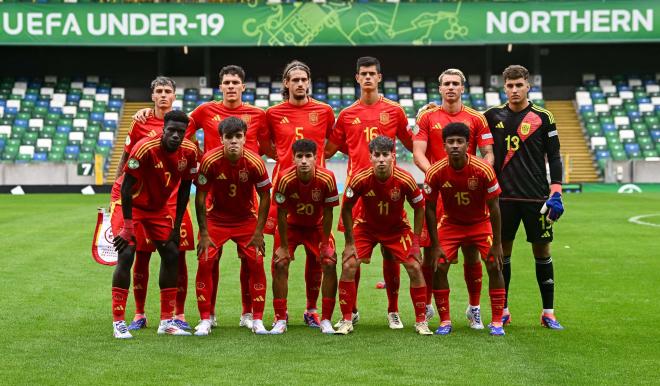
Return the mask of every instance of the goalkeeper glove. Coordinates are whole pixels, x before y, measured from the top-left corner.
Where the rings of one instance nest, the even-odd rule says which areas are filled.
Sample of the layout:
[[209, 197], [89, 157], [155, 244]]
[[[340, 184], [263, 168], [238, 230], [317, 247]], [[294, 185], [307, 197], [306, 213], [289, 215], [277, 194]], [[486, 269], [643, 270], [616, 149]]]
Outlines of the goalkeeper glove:
[[561, 193], [555, 191], [549, 199], [548, 199], [544, 205], [549, 210], [547, 218], [552, 221], [556, 221], [560, 218], [564, 211]]

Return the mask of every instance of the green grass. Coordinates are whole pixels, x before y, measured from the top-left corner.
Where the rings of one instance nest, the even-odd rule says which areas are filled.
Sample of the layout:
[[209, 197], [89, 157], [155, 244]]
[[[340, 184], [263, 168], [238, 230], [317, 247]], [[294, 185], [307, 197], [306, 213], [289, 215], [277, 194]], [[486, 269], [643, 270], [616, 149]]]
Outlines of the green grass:
[[[660, 358], [660, 333], [658, 329], [660, 289], [659, 228], [628, 223], [630, 216], [660, 212], [660, 194], [623, 195], [598, 193], [566, 196], [567, 213], [555, 229], [556, 310], [566, 330], [558, 333], [539, 327], [540, 302], [530, 250], [521, 233], [514, 249], [511, 306], [513, 321], [504, 338], [489, 337], [486, 331], [470, 331], [462, 315], [467, 298], [460, 265], [451, 271], [451, 298], [455, 332], [446, 337], [421, 337], [414, 334], [412, 308], [407, 289], [408, 279], [402, 278], [401, 312], [406, 329], [393, 332], [386, 327], [386, 293], [373, 287], [381, 276], [380, 257], [364, 269], [359, 299], [361, 322], [350, 336], [325, 336], [302, 325], [301, 316], [304, 308], [303, 259], [301, 255], [291, 266], [289, 303], [291, 319], [289, 332], [283, 336], [255, 336], [238, 326], [240, 303], [238, 284], [238, 262], [231, 244], [222, 260], [219, 296], [219, 328], [208, 337], [158, 337], [154, 331], [158, 313], [157, 256], [153, 259], [147, 310], [152, 325], [129, 341], [113, 340], [111, 333], [110, 288], [112, 269], [95, 263], [89, 253], [97, 206], [107, 205], [108, 196], [54, 195], [0, 196], [0, 275], [3, 293], [0, 297], [0, 326], [1, 384], [354, 384], [490, 383], [501, 384], [624, 384], [656, 383]], [[191, 324], [198, 320], [192, 282], [197, 266], [189, 253], [190, 278], [187, 314]], [[485, 289], [482, 302], [485, 321], [491, 317]], [[272, 321], [271, 293], [267, 297], [266, 325]], [[660, 217], [645, 220], [660, 223]], [[131, 295], [128, 316], [133, 311]]]

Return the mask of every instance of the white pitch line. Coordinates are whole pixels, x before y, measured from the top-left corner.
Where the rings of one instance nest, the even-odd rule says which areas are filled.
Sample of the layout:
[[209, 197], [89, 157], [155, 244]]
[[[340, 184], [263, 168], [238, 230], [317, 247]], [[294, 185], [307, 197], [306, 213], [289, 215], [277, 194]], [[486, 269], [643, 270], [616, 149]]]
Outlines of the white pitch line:
[[641, 215], [632, 217], [628, 219], [629, 222], [641, 225], [651, 226], [656, 227], [660, 227], [660, 224], [652, 223], [644, 221], [641, 221], [641, 219], [651, 217], [656, 217], [660, 216], [660, 214], [648, 214], [644, 215]]

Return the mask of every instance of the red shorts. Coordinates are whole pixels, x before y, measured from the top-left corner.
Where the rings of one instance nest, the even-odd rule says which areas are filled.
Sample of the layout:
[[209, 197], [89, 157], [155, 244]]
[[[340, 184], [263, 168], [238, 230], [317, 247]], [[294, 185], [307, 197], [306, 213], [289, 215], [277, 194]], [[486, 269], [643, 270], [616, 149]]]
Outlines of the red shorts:
[[237, 253], [239, 258], [257, 259], [258, 263], [263, 263], [263, 255], [257, 253], [255, 247], [247, 247], [254, 233], [256, 226], [256, 219], [251, 219], [243, 222], [229, 224], [216, 222], [211, 220], [207, 220], [207, 224], [209, 235], [215, 246], [210, 246], [208, 252], [208, 256], [198, 256], [199, 259], [203, 258], [214, 259], [219, 258], [223, 246], [227, 241], [231, 240], [235, 242], [237, 246]]
[[[141, 224], [139, 223], [134, 223], [134, 231], [137, 243], [136, 250], [143, 252], [152, 252], [156, 251], [155, 245], [146, 236]], [[111, 222], [111, 226], [113, 235], [119, 235], [124, 223], [123, 218], [122, 207], [119, 201], [115, 201], [110, 204]]]
[[371, 231], [366, 223], [356, 224], [353, 232], [358, 259], [369, 264], [374, 247], [379, 243], [393, 255], [395, 259], [401, 263], [415, 261], [414, 257], [408, 255], [408, 251], [412, 243], [413, 233], [409, 226], [404, 227], [387, 234], [383, 234]]
[[133, 218], [134, 222], [140, 223], [147, 238], [153, 241], [164, 241], [169, 239], [173, 229], [173, 221], [169, 215], [167, 205], [157, 211], [148, 211], [133, 207]]
[[477, 247], [480, 252], [482, 260], [486, 261], [492, 244], [492, 229], [489, 221], [480, 224], [470, 225], [441, 224], [438, 231], [438, 236], [439, 242], [446, 255], [446, 261], [440, 258], [439, 263], [444, 263], [448, 262], [453, 263], [457, 262], [458, 251], [459, 247], [473, 245]]
[[[315, 260], [321, 264], [336, 264], [336, 255], [333, 259], [329, 259], [326, 261], [321, 261], [320, 256], [320, 245], [323, 235], [322, 228], [304, 228], [289, 226], [287, 229], [287, 235], [289, 251], [290, 256], [294, 256], [295, 251], [298, 246], [302, 245], [317, 258]], [[273, 249], [274, 253], [280, 245], [280, 237], [279, 232], [275, 232]], [[335, 249], [335, 239], [331, 232], [329, 240], [330, 245]]]
[[[195, 243], [193, 227], [191, 218], [190, 213], [189, 207], [186, 207], [183, 218], [180, 230], [180, 240], [179, 249], [180, 251], [193, 250], [195, 249]], [[172, 204], [174, 205], [168, 203], [168, 209], [170, 213], [168, 216], [169, 219], [174, 219], [176, 215], [176, 203]]]

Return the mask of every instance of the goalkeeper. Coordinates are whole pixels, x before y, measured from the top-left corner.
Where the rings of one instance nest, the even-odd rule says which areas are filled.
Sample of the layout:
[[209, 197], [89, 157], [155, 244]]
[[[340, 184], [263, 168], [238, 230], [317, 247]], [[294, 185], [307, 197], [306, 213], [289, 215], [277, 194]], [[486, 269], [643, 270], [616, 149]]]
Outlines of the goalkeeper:
[[[558, 133], [552, 113], [529, 101], [527, 96], [530, 89], [528, 80], [529, 72], [523, 66], [511, 65], [503, 71], [504, 87], [508, 100], [506, 104], [489, 109], [484, 113], [494, 140], [495, 171], [502, 190], [500, 205], [502, 224], [503, 273], [507, 298], [502, 318], [503, 324], [509, 324], [511, 320], [508, 304], [509, 285], [511, 277], [511, 256], [514, 239], [521, 221], [524, 225], [527, 241], [531, 243], [536, 265], [536, 275], [542, 299], [543, 309], [541, 316], [541, 325], [551, 329], [559, 330], [564, 329], [554, 316], [554, 273], [550, 247], [553, 236], [552, 224], [559, 219], [564, 210], [561, 198], [562, 186], [562, 166]], [[546, 159], [549, 166], [550, 181], [548, 181], [546, 169]]]

